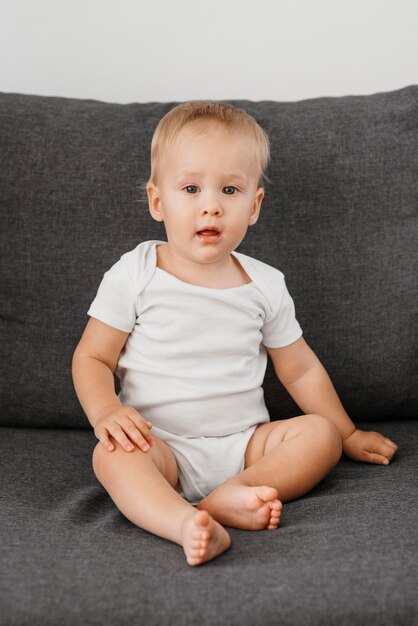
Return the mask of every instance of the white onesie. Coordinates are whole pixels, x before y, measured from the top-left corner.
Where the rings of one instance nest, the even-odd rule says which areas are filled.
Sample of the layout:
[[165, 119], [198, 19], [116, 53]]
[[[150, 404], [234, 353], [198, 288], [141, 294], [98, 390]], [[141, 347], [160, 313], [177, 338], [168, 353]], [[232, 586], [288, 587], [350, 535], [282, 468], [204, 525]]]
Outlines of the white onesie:
[[121, 387], [119, 398], [122, 403], [136, 408], [142, 416], [153, 423], [151, 432], [169, 444], [176, 458], [180, 481], [177, 489], [191, 504], [196, 504], [218, 485], [243, 470], [246, 447], [257, 425], [270, 420], [264, 401], [262, 384], [267, 364], [266, 346], [281, 347], [293, 343], [303, 334], [296, 317], [294, 303], [287, 290], [283, 273], [273, 267], [242, 253], [232, 252], [252, 281], [241, 286], [223, 289], [204, 287], [185, 282], [156, 266], [157, 258], [156, 247], [165, 241], [151, 240], [142, 243], [122, 256], [104, 275], [87, 314], [109, 325], [130, 334], [120, 356], [116, 371]]

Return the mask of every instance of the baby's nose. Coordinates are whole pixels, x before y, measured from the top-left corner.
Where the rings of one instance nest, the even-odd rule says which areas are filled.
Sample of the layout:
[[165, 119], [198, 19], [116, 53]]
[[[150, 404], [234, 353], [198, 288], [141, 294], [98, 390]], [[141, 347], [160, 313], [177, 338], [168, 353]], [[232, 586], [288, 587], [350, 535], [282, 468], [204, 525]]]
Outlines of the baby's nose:
[[219, 193], [218, 189], [205, 189], [203, 193], [200, 196], [200, 215], [217, 215], [222, 213], [222, 194]]
[[201, 214], [204, 215], [206, 214], [215, 215], [221, 214], [223, 211], [222, 206], [219, 201], [214, 201], [210, 202], [205, 202], [202, 207], [201, 210]]
[[203, 197], [202, 193], [202, 201], [201, 214], [203, 215], [208, 214], [215, 215], [219, 214], [223, 212], [222, 203], [222, 199], [219, 194], [219, 193], [214, 190], [213, 191], [206, 193]]
[[216, 215], [221, 213], [222, 212], [222, 208], [220, 207], [213, 207], [209, 208], [203, 208], [202, 210], [202, 214], [207, 214]]

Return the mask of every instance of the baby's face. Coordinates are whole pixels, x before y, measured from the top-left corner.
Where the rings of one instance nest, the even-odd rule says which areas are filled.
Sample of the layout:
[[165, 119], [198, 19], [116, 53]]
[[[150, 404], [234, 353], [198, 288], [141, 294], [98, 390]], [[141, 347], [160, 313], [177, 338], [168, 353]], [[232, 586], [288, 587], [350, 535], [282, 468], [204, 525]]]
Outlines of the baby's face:
[[[257, 186], [259, 174], [256, 161], [254, 144], [244, 134], [230, 131], [217, 123], [193, 122], [181, 131], [174, 145], [168, 149], [160, 165], [158, 187], [150, 183], [147, 189], [151, 214], [154, 219], [164, 222], [169, 246], [174, 246], [176, 252], [190, 261], [201, 263], [211, 263], [230, 255], [243, 239], [249, 226], [257, 221], [265, 189]], [[215, 227], [220, 233], [215, 236], [206, 236], [198, 232], [209, 227]]]

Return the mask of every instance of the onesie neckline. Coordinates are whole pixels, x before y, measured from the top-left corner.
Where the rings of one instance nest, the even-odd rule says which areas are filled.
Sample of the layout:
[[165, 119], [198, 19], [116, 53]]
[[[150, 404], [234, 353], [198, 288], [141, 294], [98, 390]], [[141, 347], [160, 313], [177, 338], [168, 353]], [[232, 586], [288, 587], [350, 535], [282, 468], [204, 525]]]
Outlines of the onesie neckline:
[[237, 260], [252, 280], [248, 283], [234, 287], [223, 288], [209, 287], [198, 285], [184, 281], [178, 278], [172, 274], [161, 268], [157, 267], [157, 250], [156, 252], [157, 245], [160, 245], [166, 242], [159, 242], [154, 244], [153, 249], [154, 263], [155, 271], [162, 273], [166, 276], [175, 281], [192, 288], [197, 289], [210, 291], [223, 292], [228, 292], [254, 286], [254, 281], [238, 257], [234, 250], [230, 252]]

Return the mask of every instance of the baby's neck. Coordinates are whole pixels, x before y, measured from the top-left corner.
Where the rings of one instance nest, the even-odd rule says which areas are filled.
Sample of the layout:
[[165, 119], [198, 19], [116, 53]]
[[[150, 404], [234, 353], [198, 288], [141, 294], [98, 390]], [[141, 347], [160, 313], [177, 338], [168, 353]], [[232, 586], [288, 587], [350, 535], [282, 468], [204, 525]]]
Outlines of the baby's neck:
[[159, 268], [171, 274], [182, 281], [199, 286], [211, 288], [222, 289], [237, 287], [250, 283], [251, 279], [234, 256], [230, 253], [229, 262], [226, 270], [221, 276], [219, 272], [209, 272], [205, 273], [201, 271], [199, 273], [190, 271], [188, 273], [184, 268], [174, 264], [169, 255], [168, 244], [160, 244], [156, 247], [157, 259], [156, 263]]

